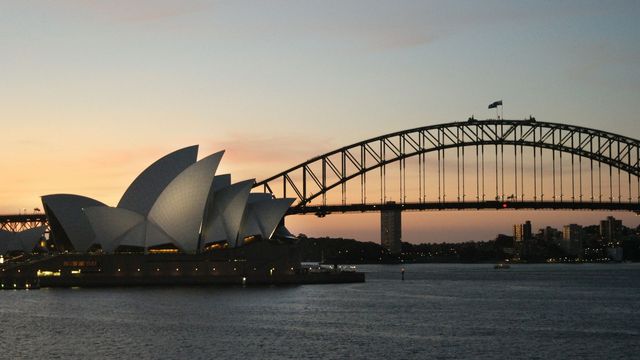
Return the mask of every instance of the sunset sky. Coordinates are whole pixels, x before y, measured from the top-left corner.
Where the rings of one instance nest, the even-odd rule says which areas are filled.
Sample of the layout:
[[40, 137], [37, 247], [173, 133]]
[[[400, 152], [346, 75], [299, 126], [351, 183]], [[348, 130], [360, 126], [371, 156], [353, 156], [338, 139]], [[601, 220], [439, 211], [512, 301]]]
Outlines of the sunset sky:
[[[115, 205], [130, 182], [148, 165], [171, 150], [200, 143], [200, 157], [225, 148], [221, 172], [231, 172], [234, 180], [263, 179], [312, 157], [364, 139], [404, 129], [465, 119], [472, 114], [481, 119], [496, 116], [486, 107], [493, 100], [504, 99], [504, 117], [519, 119], [533, 115], [539, 120], [580, 125], [640, 138], [640, 1], [338, 1], [42, 0], [0, 0], [0, 154], [0, 213], [15, 213], [41, 206], [39, 196], [54, 193], [77, 193]], [[404, 213], [403, 240], [410, 242], [480, 240], [491, 239], [498, 233], [511, 233], [513, 223], [531, 219], [535, 229], [547, 225], [560, 226], [567, 223], [591, 224], [610, 214], [623, 219], [626, 225], [638, 226], [640, 217], [626, 213], [570, 212], [484, 212]], [[379, 214], [354, 215], [298, 216], [286, 218], [291, 232], [379, 241]]]

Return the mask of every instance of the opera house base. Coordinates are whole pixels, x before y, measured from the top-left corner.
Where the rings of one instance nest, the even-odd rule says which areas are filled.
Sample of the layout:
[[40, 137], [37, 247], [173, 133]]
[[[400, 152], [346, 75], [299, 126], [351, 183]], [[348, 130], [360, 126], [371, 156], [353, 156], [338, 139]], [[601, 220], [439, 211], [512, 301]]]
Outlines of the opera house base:
[[295, 244], [285, 244], [269, 241], [261, 241], [241, 247], [196, 254], [165, 253], [155, 254], [129, 253], [109, 254], [62, 254], [30, 258], [22, 262], [3, 264], [0, 274], [0, 283], [3, 289], [33, 289], [41, 287], [96, 287], [131, 286], [230, 285], [308, 284], [348, 283], [364, 282], [364, 274], [353, 271], [333, 271], [311, 272], [301, 267], [298, 248]]

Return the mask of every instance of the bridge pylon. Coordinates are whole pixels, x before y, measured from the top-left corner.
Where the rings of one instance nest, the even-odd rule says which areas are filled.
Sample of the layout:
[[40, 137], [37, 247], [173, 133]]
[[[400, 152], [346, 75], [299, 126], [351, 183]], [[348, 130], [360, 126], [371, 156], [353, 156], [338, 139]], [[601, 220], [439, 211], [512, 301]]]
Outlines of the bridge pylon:
[[[401, 222], [402, 209], [392, 207], [388, 209], [382, 209], [380, 221], [381, 227], [381, 245], [388, 250], [392, 254], [401, 254], [401, 241], [402, 237]], [[388, 205], [393, 205], [396, 203], [389, 200]]]

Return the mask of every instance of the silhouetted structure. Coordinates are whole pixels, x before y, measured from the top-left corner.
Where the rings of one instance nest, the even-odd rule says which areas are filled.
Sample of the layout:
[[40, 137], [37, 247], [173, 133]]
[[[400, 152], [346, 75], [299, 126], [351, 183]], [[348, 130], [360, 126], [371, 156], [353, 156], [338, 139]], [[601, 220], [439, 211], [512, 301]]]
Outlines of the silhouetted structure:
[[578, 258], [581, 258], [583, 254], [582, 240], [583, 232], [582, 226], [575, 224], [570, 224], [563, 227], [563, 238], [562, 247], [568, 255]]
[[622, 227], [622, 221], [616, 219], [612, 216], [608, 216], [607, 219], [600, 221], [600, 234], [601, 238], [605, 243], [610, 244], [614, 244], [618, 242]]
[[600, 222], [600, 235], [602, 242], [607, 246], [607, 255], [611, 260], [618, 261], [622, 261], [623, 257], [623, 252], [621, 235], [622, 229], [622, 221], [616, 219], [612, 216], [610, 216]]
[[532, 227], [531, 222], [527, 220], [524, 224], [515, 224], [513, 228], [514, 228], [514, 247], [520, 256], [525, 256], [530, 253], [533, 238], [532, 235]]

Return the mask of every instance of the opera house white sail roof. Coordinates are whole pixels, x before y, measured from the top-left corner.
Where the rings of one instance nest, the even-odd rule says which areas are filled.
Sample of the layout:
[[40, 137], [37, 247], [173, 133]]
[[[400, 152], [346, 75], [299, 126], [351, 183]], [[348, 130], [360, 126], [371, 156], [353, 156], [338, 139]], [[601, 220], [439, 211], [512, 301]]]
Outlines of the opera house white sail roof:
[[158, 197], [171, 181], [188, 167], [196, 162], [198, 151], [198, 146], [194, 145], [173, 152], [163, 157], [144, 170], [130, 185], [123, 195], [117, 206], [117, 207], [131, 210], [144, 215], [148, 215], [153, 205]]
[[69, 194], [56, 194], [52, 195], [41, 196], [42, 201], [48, 220], [50, 226], [51, 232], [55, 234], [57, 246], [64, 250], [74, 250], [80, 252], [88, 251], [93, 242], [93, 239], [95, 235], [92, 228], [84, 214], [82, 209], [87, 207], [102, 206], [107, 206], [96, 200], [84, 196]]
[[212, 198], [207, 205], [203, 224], [202, 235], [202, 244], [216, 243], [224, 241], [228, 242], [230, 246], [235, 246], [240, 229], [241, 223], [243, 216], [254, 180], [246, 180], [223, 188], [213, 192]]
[[224, 152], [218, 152], [199, 161], [189, 167], [181, 173], [160, 193], [149, 214], [149, 218], [153, 223], [157, 224], [174, 240], [174, 244], [186, 252], [195, 252], [197, 248], [199, 232], [202, 225], [205, 207], [216, 171]]
[[198, 146], [190, 146], [173, 152], [156, 161], [141, 173], [127, 189], [116, 207], [110, 207], [98, 201], [78, 195], [49, 195], [41, 197], [50, 222], [52, 235], [57, 245], [66, 251], [87, 252], [92, 246], [99, 245], [104, 253], [115, 253], [120, 246], [137, 247], [147, 249], [159, 246], [172, 246], [186, 253], [198, 252], [208, 245], [215, 244], [226, 247], [242, 246], [247, 237], [271, 238], [294, 199], [273, 199], [270, 194], [250, 193], [254, 180], [246, 180], [233, 184], [229, 174], [215, 175], [223, 156], [223, 150], [196, 161]]

